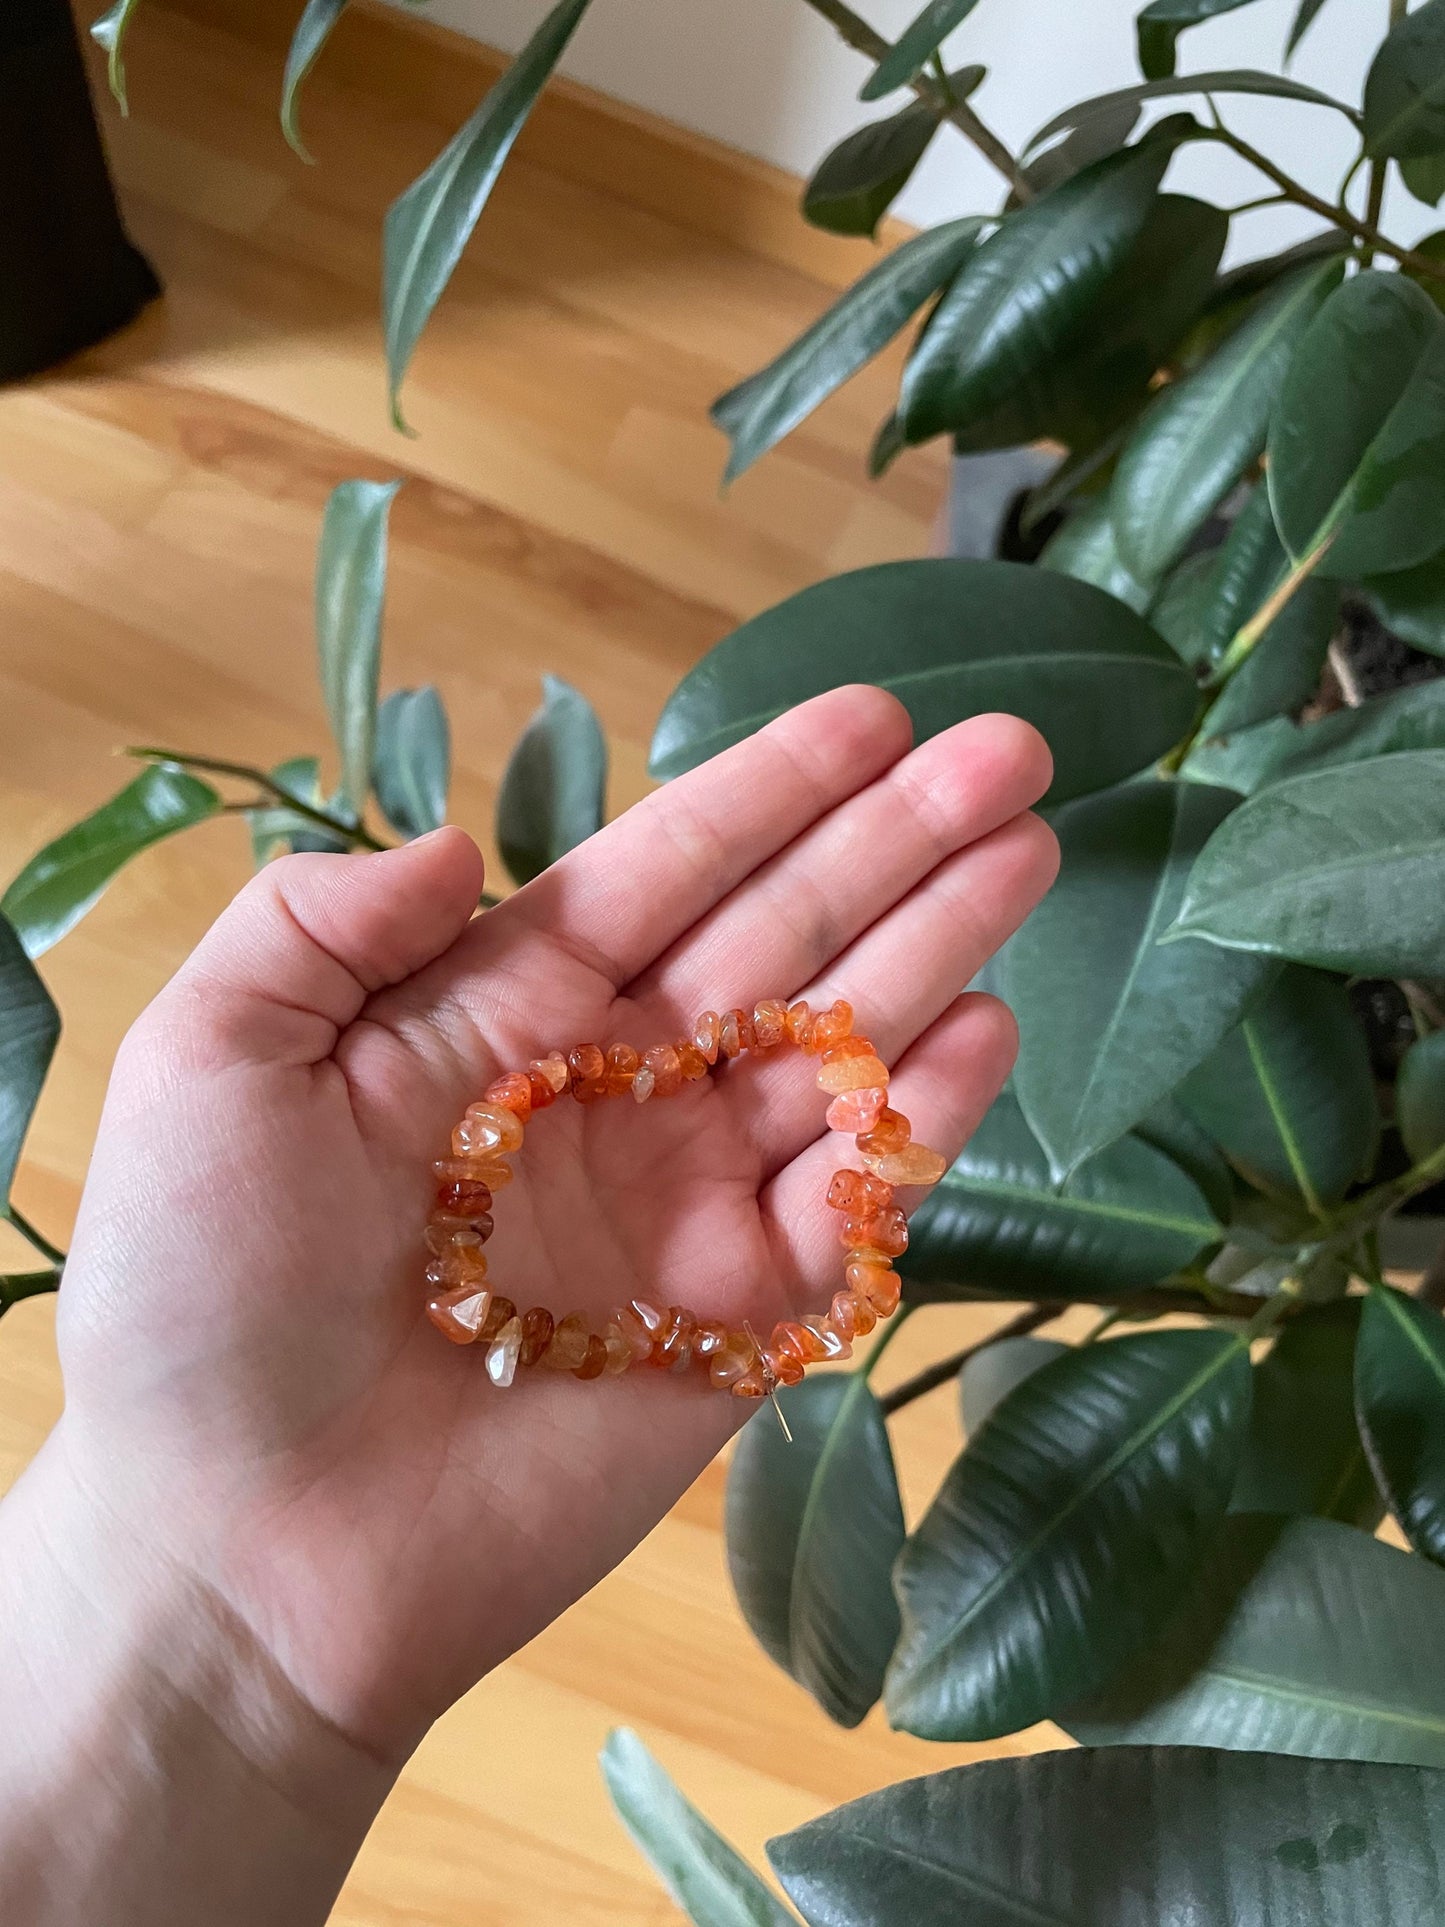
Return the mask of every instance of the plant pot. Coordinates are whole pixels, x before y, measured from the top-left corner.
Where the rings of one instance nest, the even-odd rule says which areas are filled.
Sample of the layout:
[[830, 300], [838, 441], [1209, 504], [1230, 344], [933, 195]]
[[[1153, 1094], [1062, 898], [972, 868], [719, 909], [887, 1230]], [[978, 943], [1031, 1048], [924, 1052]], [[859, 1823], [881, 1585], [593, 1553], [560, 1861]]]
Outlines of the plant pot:
[[11, 380], [35, 373], [99, 341], [130, 321], [161, 289], [153, 270], [129, 239], [122, 224], [91, 103], [80, 46], [66, 0], [4, 0], [0, 8], [0, 379]]

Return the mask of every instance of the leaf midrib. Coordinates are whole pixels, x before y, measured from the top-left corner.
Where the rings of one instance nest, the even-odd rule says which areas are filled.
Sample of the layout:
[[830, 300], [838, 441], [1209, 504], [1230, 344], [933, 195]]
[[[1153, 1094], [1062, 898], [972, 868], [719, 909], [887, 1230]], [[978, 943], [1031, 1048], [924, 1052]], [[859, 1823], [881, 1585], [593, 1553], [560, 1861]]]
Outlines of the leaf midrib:
[[1445, 1740], [1445, 1716], [1425, 1717], [1362, 1698], [1353, 1700], [1340, 1698], [1303, 1686], [1290, 1686], [1277, 1676], [1244, 1666], [1225, 1664], [1216, 1666], [1207, 1663], [1189, 1682], [1211, 1679], [1287, 1704], [1304, 1706], [1335, 1717], [1371, 1718], [1382, 1724], [1439, 1736]]
[[969, 1176], [958, 1179], [960, 1187], [968, 1193], [1028, 1204], [1044, 1210], [1073, 1211], [1086, 1216], [1101, 1217], [1123, 1223], [1139, 1224], [1199, 1237], [1204, 1242], [1219, 1235], [1220, 1227], [1213, 1220], [1207, 1223], [1080, 1197], [1072, 1194], [1033, 1189], [1025, 1185], [1013, 1185], [1000, 1180], [979, 1179]]

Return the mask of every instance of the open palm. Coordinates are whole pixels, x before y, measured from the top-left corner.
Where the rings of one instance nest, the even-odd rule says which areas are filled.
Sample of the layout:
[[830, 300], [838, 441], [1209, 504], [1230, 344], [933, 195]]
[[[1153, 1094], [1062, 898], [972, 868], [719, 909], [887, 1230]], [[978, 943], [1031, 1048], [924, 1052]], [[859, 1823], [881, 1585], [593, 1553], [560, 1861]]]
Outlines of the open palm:
[[[1027, 811], [1049, 782], [1049, 754], [1033, 730], [1009, 717], [975, 718], [910, 752], [907, 714], [883, 692], [854, 687], [815, 700], [653, 796], [487, 915], [472, 919], [482, 867], [471, 841], [452, 830], [380, 857], [283, 859], [250, 884], [131, 1033], [118, 1062], [60, 1303], [68, 1411], [53, 1445], [110, 1516], [194, 1580], [329, 1721], [373, 1752], [400, 1755], [451, 1700], [599, 1578], [653, 1525], [751, 1408], [709, 1389], [705, 1378], [641, 1372], [589, 1382], [535, 1371], [496, 1391], [474, 1350], [447, 1346], [420, 1314], [429, 1169], [458, 1114], [496, 1074], [558, 1045], [668, 1042], [690, 1031], [695, 1014], [769, 996], [847, 997], [895, 1071], [894, 1090], [921, 1138], [953, 1156], [1008, 1073], [1014, 1034], [1001, 1005], [958, 991], [1028, 911], [1053, 876], [1053, 838]], [[666, 1101], [555, 1105], [530, 1123], [515, 1183], [497, 1198], [492, 1280], [519, 1304], [600, 1314], [638, 1294], [762, 1329], [784, 1314], [826, 1306], [842, 1255], [821, 1196], [836, 1158], [807, 1062], [787, 1050], [741, 1061]]]

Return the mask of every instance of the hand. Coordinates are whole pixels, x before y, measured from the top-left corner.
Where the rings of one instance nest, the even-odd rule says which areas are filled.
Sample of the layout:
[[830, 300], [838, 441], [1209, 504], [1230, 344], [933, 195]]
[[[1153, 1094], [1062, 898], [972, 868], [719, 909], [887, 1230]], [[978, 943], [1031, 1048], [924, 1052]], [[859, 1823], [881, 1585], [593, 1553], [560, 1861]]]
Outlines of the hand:
[[[369, 1754], [398, 1762], [442, 1709], [597, 1580], [649, 1530], [753, 1407], [687, 1378], [644, 1372], [587, 1382], [534, 1370], [500, 1392], [485, 1379], [479, 1352], [447, 1345], [421, 1314], [430, 1167], [462, 1110], [494, 1076], [555, 1045], [665, 1042], [689, 1032], [696, 1013], [773, 995], [845, 996], [896, 1071], [893, 1091], [920, 1138], [953, 1157], [999, 1088], [1015, 1050], [1012, 1019], [992, 998], [958, 993], [1052, 881], [1054, 838], [1027, 810], [1049, 783], [1048, 750], [1029, 726], [1001, 715], [970, 720], [910, 751], [907, 713], [879, 690], [851, 687], [814, 700], [639, 805], [498, 907], [474, 918], [483, 865], [470, 839], [450, 829], [386, 855], [287, 857], [250, 882], [130, 1033], [117, 1061], [59, 1306], [67, 1411], [48, 1453], [108, 1532], [185, 1580], [332, 1727]], [[600, 1314], [638, 1293], [767, 1330], [779, 1315], [827, 1306], [842, 1257], [822, 1192], [836, 1158], [808, 1062], [784, 1050], [650, 1103], [558, 1104], [534, 1119], [496, 1212], [491, 1281], [519, 1304]]]

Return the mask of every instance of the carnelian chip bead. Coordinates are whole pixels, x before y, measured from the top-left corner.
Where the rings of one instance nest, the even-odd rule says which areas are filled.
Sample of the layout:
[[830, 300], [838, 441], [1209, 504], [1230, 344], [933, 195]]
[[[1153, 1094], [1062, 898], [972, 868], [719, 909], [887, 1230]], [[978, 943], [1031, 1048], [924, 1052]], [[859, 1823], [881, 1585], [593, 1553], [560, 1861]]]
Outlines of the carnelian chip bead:
[[834, 1174], [826, 1194], [826, 1202], [831, 1208], [854, 1215], [866, 1215], [890, 1205], [893, 1199], [892, 1186], [870, 1172], [842, 1169]]
[[908, 1247], [907, 1221], [902, 1211], [897, 1206], [885, 1206], [863, 1215], [849, 1215], [845, 1217], [839, 1234], [840, 1241], [847, 1250], [867, 1248], [880, 1253], [887, 1258], [899, 1257]]
[[601, 1376], [607, 1365], [608, 1357], [605, 1340], [597, 1333], [589, 1333], [582, 1361], [574, 1370], [574, 1375], [580, 1380], [591, 1380]]
[[587, 1103], [595, 1101], [606, 1094], [606, 1061], [603, 1051], [595, 1044], [584, 1044], [568, 1052], [571, 1092], [576, 1101]]
[[696, 1335], [697, 1323], [692, 1313], [682, 1307], [672, 1305], [655, 1341], [652, 1362], [658, 1369], [685, 1370], [691, 1361], [693, 1341]]
[[665, 1309], [641, 1298], [634, 1298], [630, 1303], [631, 1312], [645, 1329], [651, 1338], [655, 1339], [665, 1323], [667, 1315]]
[[940, 1180], [948, 1168], [947, 1160], [940, 1153], [922, 1144], [911, 1142], [899, 1151], [868, 1158], [869, 1167], [878, 1177], [895, 1186], [918, 1185], [932, 1185]]
[[499, 1330], [489, 1347], [485, 1359], [486, 1370], [491, 1381], [501, 1389], [512, 1385], [517, 1368], [523, 1332], [521, 1319], [514, 1314]]
[[876, 1047], [870, 1039], [855, 1032], [844, 1036], [827, 1046], [822, 1053], [824, 1061], [840, 1061], [852, 1057], [877, 1056]]
[[466, 1243], [478, 1245], [483, 1241], [472, 1228], [470, 1220], [462, 1217], [435, 1216], [424, 1230], [424, 1240], [428, 1251], [435, 1256], [445, 1255], [455, 1243]]
[[609, 1375], [617, 1376], [629, 1370], [634, 1362], [630, 1344], [615, 1324], [609, 1324], [602, 1336], [606, 1355], [604, 1370]]
[[850, 1340], [857, 1336], [859, 1331], [857, 1312], [859, 1301], [854, 1293], [845, 1289], [835, 1294], [830, 1307], [829, 1320], [832, 1325], [845, 1339]]
[[855, 1295], [866, 1298], [881, 1318], [891, 1316], [899, 1301], [901, 1286], [897, 1275], [886, 1262], [851, 1258], [845, 1267], [845, 1284]]
[[911, 1124], [902, 1113], [885, 1106], [872, 1128], [858, 1137], [857, 1149], [866, 1156], [882, 1157], [903, 1150], [911, 1141]]
[[720, 1020], [719, 1044], [720, 1054], [724, 1059], [730, 1060], [736, 1058], [744, 1048], [741, 1031], [741, 1024], [744, 1014], [738, 1010], [730, 1010]]
[[446, 1338], [458, 1345], [471, 1344], [477, 1340], [491, 1297], [487, 1289], [470, 1286], [462, 1286], [431, 1295], [426, 1301], [426, 1311], [429, 1319]]
[[651, 1067], [643, 1062], [635, 1074], [632, 1083], [632, 1094], [636, 1102], [640, 1104], [645, 1102], [653, 1095], [655, 1084], [655, 1076]]
[[684, 1081], [693, 1082], [699, 1081], [707, 1076], [709, 1067], [706, 1057], [693, 1043], [683, 1040], [674, 1047]]
[[825, 1053], [817, 1077], [818, 1087], [832, 1096], [856, 1089], [883, 1086], [889, 1082], [889, 1073], [882, 1060], [875, 1055], [842, 1055], [831, 1050]]
[[828, 1011], [814, 1014], [806, 1047], [811, 1053], [820, 1054], [851, 1033], [853, 1022], [853, 1008], [845, 1000], [839, 999], [834, 1002]]
[[658, 1098], [672, 1097], [682, 1086], [682, 1070], [677, 1050], [671, 1045], [653, 1046], [643, 1054], [642, 1065], [652, 1071], [654, 1082], [654, 1093]]
[[757, 1048], [763, 1050], [772, 1049], [785, 1041], [787, 1006], [777, 999], [764, 999], [755, 1004], [752, 1020]]
[[806, 1000], [797, 1000], [787, 1007], [785, 1025], [787, 1038], [794, 1045], [804, 1050], [808, 1049], [812, 1023], [812, 1012]]
[[521, 1317], [521, 1342], [519, 1358], [523, 1367], [535, 1366], [545, 1353], [552, 1338], [555, 1322], [551, 1312], [543, 1307], [531, 1307]]
[[882, 1087], [874, 1086], [839, 1093], [832, 1098], [825, 1113], [825, 1121], [830, 1129], [850, 1134], [858, 1134], [872, 1129], [885, 1105], [886, 1093]]
[[869, 1299], [854, 1293], [854, 1314], [856, 1333], [860, 1336], [865, 1336], [873, 1330], [878, 1321], [878, 1314]]
[[805, 1314], [800, 1322], [810, 1330], [822, 1348], [821, 1357], [830, 1360], [842, 1359], [852, 1356], [852, 1346], [848, 1339], [835, 1329], [826, 1314]]
[[531, 1099], [531, 1108], [533, 1112], [546, 1108], [555, 1102], [557, 1094], [548, 1080], [536, 1067], [530, 1067], [525, 1074], [528, 1081]]
[[650, 1332], [630, 1307], [623, 1307], [614, 1310], [610, 1315], [608, 1329], [617, 1331], [629, 1349], [631, 1362], [638, 1363], [646, 1361], [652, 1350], [652, 1337]]
[[715, 1064], [719, 1055], [721, 1019], [717, 1012], [709, 1010], [699, 1015], [694, 1026], [693, 1045], [703, 1056], [709, 1066]]
[[517, 1314], [517, 1307], [509, 1298], [493, 1293], [486, 1308], [478, 1335], [481, 1340], [488, 1341], [495, 1338], [504, 1325]]
[[575, 1311], [556, 1323], [550, 1343], [540, 1362], [542, 1366], [559, 1371], [573, 1371], [586, 1360], [590, 1335], [585, 1315]]
[[[490, 1186], [473, 1179], [457, 1179], [443, 1182], [435, 1192], [433, 1216], [462, 1218], [479, 1223], [488, 1212], [493, 1200], [493, 1194]], [[488, 1219], [486, 1232], [478, 1231], [483, 1238], [490, 1235], [491, 1225]]]
[[529, 1118], [532, 1108], [532, 1090], [531, 1081], [526, 1072], [512, 1072], [497, 1080], [482, 1094], [487, 1104], [510, 1110], [524, 1124]]
[[800, 1383], [805, 1375], [805, 1369], [802, 1360], [794, 1356], [792, 1352], [778, 1349], [771, 1344], [763, 1348], [761, 1359], [766, 1372], [770, 1374], [777, 1384], [786, 1387]]
[[761, 1366], [754, 1365], [730, 1383], [730, 1388], [732, 1396], [747, 1398], [762, 1398], [766, 1396], [769, 1388], [765, 1382]]
[[721, 1322], [704, 1320], [698, 1323], [693, 1343], [693, 1355], [700, 1358], [710, 1358], [723, 1350], [728, 1340], [728, 1330]]
[[629, 1045], [618, 1043], [608, 1047], [605, 1057], [606, 1068], [605, 1075], [606, 1089], [610, 1095], [619, 1095], [631, 1092], [641, 1059], [638, 1052]]
[[528, 1067], [529, 1071], [548, 1084], [555, 1096], [565, 1095], [570, 1086], [570, 1070], [565, 1056], [561, 1052], [553, 1051], [540, 1058], [532, 1060]]
[[454, 1239], [426, 1265], [426, 1281], [437, 1286], [454, 1287], [462, 1285], [477, 1286], [488, 1276], [488, 1262], [479, 1241], [474, 1234], [471, 1240]]
[[755, 1345], [745, 1332], [729, 1331], [724, 1346], [709, 1359], [709, 1378], [713, 1386], [719, 1389], [729, 1389], [756, 1367], [758, 1354]]
[[506, 1108], [483, 1101], [470, 1106], [453, 1133], [452, 1148], [456, 1156], [474, 1156], [488, 1154], [504, 1155], [519, 1150], [524, 1140], [523, 1127], [514, 1113]]

